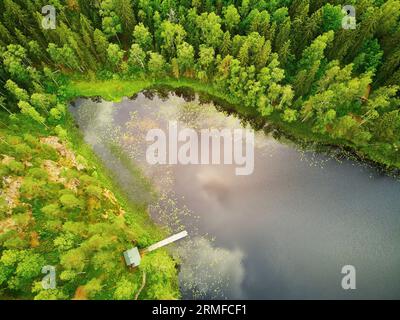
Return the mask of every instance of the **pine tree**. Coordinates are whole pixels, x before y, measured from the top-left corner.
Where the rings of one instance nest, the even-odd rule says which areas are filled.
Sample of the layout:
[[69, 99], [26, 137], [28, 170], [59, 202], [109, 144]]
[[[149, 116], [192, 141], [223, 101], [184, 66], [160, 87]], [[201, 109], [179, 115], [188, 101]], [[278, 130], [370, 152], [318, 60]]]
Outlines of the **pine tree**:
[[6, 27], [5, 27], [1, 21], [0, 22], [0, 38], [4, 43], [8, 45], [9, 44], [14, 43], [14, 41], [13, 37]]
[[45, 120], [28, 102], [24, 101], [20, 101], [18, 104], [18, 106], [20, 109], [22, 114], [28, 115], [31, 118], [39, 123], [43, 124], [47, 129], [47, 125], [45, 124]]
[[93, 40], [97, 54], [99, 57], [101, 62], [105, 63], [107, 58], [107, 49], [109, 45], [109, 43], [107, 39], [101, 30], [97, 29], [95, 29], [93, 37]]
[[231, 51], [231, 42], [229, 30], [224, 33], [223, 39], [221, 44], [220, 53], [224, 56], [228, 55]]
[[299, 70], [295, 79], [294, 86], [297, 96], [301, 96], [306, 94], [310, 89], [321, 64], [321, 62], [324, 57], [324, 52], [326, 48], [333, 40], [334, 34], [332, 30], [318, 37], [313, 41], [311, 45], [304, 50], [302, 54], [302, 57], [298, 64], [298, 68]]
[[126, 38], [126, 39], [130, 39], [133, 29], [136, 24], [136, 21], [132, 6], [132, 4], [131, 0], [116, 0], [115, 7], [115, 12], [118, 17], [120, 17], [123, 32]]

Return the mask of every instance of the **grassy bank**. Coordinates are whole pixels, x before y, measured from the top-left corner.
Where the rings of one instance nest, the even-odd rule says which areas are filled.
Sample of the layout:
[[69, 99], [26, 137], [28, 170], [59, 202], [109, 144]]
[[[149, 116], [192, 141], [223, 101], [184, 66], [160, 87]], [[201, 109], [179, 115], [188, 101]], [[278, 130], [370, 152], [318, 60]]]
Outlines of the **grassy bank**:
[[144, 80], [109, 80], [105, 81], [93, 80], [89, 81], [81, 80], [76, 80], [70, 82], [65, 89], [65, 97], [67, 100], [72, 99], [76, 97], [90, 97], [99, 96], [108, 101], [120, 101], [122, 97], [129, 97], [154, 84], [154, 81]]
[[254, 110], [250, 110], [241, 105], [240, 101], [234, 99], [220, 90], [217, 89], [210, 84], [201, 82], [191, 79], [182, 78], [178, 79], [168, 77], [168, 78], [154, 80], [148, 79], [126, 80], [91, 80], [79, 78], [70, 81], [63, 90], [64, 90], [64, 95], [66, 100], [70, 100], [76, 97], [94, 97], [98, 96], [108, 101], [118, 102], [124, 97], [130, 97], [142, 90], [157, 86], [164, 86], [172, 89], [187, 88], [199, 93], [203, 93], [215, 98], [226, 101], [228, 103], [235, 106], [236, 111], [244, 115], [251, 115], [256, 116], [257, 114]]

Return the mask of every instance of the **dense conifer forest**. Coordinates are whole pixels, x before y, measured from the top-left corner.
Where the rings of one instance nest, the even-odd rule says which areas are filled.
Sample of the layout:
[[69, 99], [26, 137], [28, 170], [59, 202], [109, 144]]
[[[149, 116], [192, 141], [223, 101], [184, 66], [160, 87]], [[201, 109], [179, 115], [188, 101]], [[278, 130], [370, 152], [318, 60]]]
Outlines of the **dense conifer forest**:
[[[0, 208], [0, 298], [37, 299], [175, 299], [180, 297], [177, 276], [177, 264], [164, 249], [146, 256], [138, 272], [128, 272], [120, 254], [133, 243], [143, 248], [164, 236], [164, 232], [152, 224], [142, 203], [130, 203], [114, 184], [113, 178], [82, 140], [67, 109], [70, 100], [79, 96], [100, 96], [117, 99], [156, 84], [165, 84], [176, 87], [183, 86], [216, 95], [237, 106], [237, 112], [275, 125], [292, 136], [306, 141], [350, 149], [359, 156], [391, 169], [400, 169], [400, 0], [336, 0], [332, 1], [304, 0], [1, 0], [0, 5], [0, 162], [1, 179]], [[56, 265], [58, 270], [57, 289], [43, 290], [40, 284], [43, 265]], [[43, 28], [42, 6], [51, 5], [56, 8], [56, 28]], [[356, 7], [356, 29], [344, 29], [341, 22], [347, 17], [342, 8], [345, 4]], [[146, 286], [142, 288], [143, 273], [146, 272]]]

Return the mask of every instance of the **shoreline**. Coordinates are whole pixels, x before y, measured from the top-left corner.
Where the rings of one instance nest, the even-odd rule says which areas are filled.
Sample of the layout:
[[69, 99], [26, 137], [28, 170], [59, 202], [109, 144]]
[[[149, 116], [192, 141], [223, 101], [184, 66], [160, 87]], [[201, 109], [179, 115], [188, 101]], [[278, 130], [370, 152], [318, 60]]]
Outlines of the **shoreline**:
[[[400, 168], [380, 162], [365, 154], [362, 150], [358, 150], [349, 143], [339, 143], [330, 137], [322, 136], [321, 137], [311, 132], [304, 134], [299, 134], [291, 124], [282, 123], [277, 116], [272, 115], [267, 118], [263, 118], [254, 110], [245, 109], [240, 107], [240, 103], [229, 98], [226, 94], [218, 92], [214, 87], [209, 84], [204, 84], [197, 81], [184, 79], [180, 80], [169, 78], [149, 82], [138, 80], [120, 80], [122, 84], [128, 87], [123, 87], [123, 92], [127, 92], [131, 91], [131, 94], [123, 95], [119, 95], [112, 101], [117, 102], [124, 98], [133, 99], [139, 92], [150, 92], [154, 91], [162, 94], [173, 92], [185, 98], [189, 97], [194, 98], [197, 93], [199, 97], [200, 102], [211, 102], [215, 104], [218, 111], [225, 112], [237, 115], [242, 120], [249, 123], [256, 130], [261, 130], [266, 134], [272, 133], [277, 140], [283, 137], [301, 148], [305, 150], [328, 154], [334, 156], [337, 160], [346, 159], [368, 165], [381, 174], [395, 178], [400, 178]], [[89, 98], [95, 101], [101, 99], [108, 101], [109, 96], [97, 88], [92, 91], [100, 94], [91, 94], [91, 90], [90, 92], [75, 90], [73, 95], [67, 95], [67, 102], [72, 104], [74, 100], [81, 98]], [[72, 82], [73, 84], [70, 88], [77, 84], [88, 85], [94, 81], [77, 80]], [[115, 80], [99, 81], [104, 85], [115, 83]], [[131, 82], [134, 88], [129, 88]]]

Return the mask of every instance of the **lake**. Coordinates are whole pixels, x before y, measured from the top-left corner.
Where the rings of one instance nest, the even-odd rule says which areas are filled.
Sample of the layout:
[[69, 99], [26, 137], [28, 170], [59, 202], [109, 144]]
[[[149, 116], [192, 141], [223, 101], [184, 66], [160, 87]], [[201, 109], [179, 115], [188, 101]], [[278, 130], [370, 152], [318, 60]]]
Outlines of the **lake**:
[[[254, 173], [249, 175], [235, 175], [235, 165], [149, 165], [146, 159], [146, 133], [153, 128], [166, 129], [168, 121], [177, 121], [180, 126], [197, 130], [212, 128], [221, 129], [251, 128], [249, 124], [233, 114], [222, 112], [222, 107], [193, 94], [187, 96], [172, 92], [145, 91], [129, 99], [125, 97], [119, 104], [98, 99], [78, 99], [72, 103], [70, 109], [84, 136], [85, 141], [90, 144], [109, 169], [114, 173], [122, 188], [132, 200], [146, 203], [154, 220], [171, 228], [171, 232], [187, 229], [191, 237], [172, 246], [170, 251], [181, 260], [180, 279], [183, 297], [190, 299], [219, 298], [226, 299], [367, 299], [400, 298], [400, 183], [393, 178], [383, 175], [367, 165], [348, 160], [339, 161], [325, 154], [302, 150], [293, 143], [279, 141], [260, 130], [255, 133]], [[130, 175], [125, 162], [114, 152], [115, 146], [140, 167], [159, 192], [157, 199], [142, 192], [137, 183]], [[340, 284], [344, 275], [341, 271], [344, 265], [353, 265], [356, 271], [356, 289], [344, 290]]]

